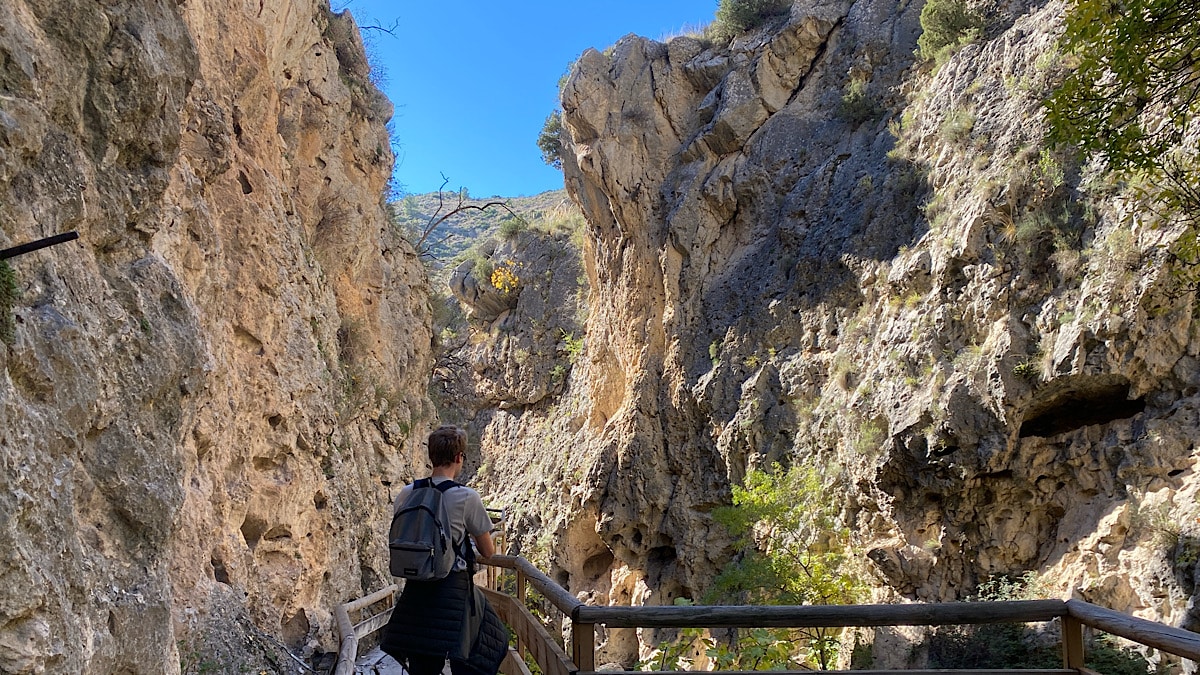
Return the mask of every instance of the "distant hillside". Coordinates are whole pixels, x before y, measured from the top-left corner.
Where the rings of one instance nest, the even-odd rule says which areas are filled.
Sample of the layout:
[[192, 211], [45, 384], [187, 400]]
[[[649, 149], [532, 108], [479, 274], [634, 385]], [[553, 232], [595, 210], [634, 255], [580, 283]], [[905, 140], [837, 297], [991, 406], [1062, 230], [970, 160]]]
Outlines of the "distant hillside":
[[479, 241], [496, 234], [504, 221], [513, 219], [514, 212], [531, 224], [541, 220], [552, 220], [578, 213], [577, 208], [570, 202], [563, 188], [528, 197], [507, 198], [496, 196], [481, 199], [469, 197], [460, 201], [459, 193], [450, 190], [440, 193], [410, 194], [392, 203], [396, 222], [412, 243], [417, 244], [425, 230], [432, 221], [460, 207], [481, 207], [490, 203], [503, 203], [508, 207], [494, 206], [484, 209], [468, 208], [440, 223], [425, 239], [419, 248], [424, 258], [433, 260], [435, 270], [444, 267]]

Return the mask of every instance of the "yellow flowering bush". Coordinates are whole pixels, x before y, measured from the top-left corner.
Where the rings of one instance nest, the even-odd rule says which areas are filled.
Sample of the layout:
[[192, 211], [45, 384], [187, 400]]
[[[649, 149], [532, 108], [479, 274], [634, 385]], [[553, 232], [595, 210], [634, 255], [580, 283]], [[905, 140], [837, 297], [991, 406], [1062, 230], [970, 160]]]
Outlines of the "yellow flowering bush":
[[503, 263], [495, 267], [490, 277], [490, 281], [494, 288], [503, 293], [509, 293], [516, 290], [520, 282], [520, 279], [515, 270], [521, 265], [511, 260], [505, 260]]

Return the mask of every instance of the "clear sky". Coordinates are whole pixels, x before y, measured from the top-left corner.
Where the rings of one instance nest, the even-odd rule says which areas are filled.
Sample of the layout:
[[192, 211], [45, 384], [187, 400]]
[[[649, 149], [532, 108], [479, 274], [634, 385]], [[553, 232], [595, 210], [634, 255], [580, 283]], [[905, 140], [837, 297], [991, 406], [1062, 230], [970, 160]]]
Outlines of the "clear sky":
[[373, 63], [383, 66], [383, 89], [396, 107], [393, 122], [397, 156], [395, 176], [406, 192], [419, 193], [437, 191], [444, 175], [450, 180], [445, 189], [468, 188], [472, 196], [526, 196], [562, 187], [561, 172], [544, 164], [535, 142], [546, 118], [557, 106], [558, 81], [570, 64], [587, 48], [605, 49], [630, 32], [657, 40], [710, 24], [717, 7], [717, 0], [602, 0], [514, 1], [450, 0], [443, 2], [404, 0], [332, 0], [333, 10], [348, 9], [360, 26], [393, 26], [395, 37], [374, 29], [363, 31]]

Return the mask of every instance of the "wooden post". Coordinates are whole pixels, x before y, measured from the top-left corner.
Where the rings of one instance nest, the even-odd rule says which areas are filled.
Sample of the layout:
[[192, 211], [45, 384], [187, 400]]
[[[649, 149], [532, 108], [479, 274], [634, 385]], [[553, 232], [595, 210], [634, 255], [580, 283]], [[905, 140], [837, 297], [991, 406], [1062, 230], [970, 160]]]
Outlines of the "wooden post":
[[595, 623], [583, 623], [572, 621], [572, 650], [574, 664], [582, 671], [595, 671]]
[[1064, 668], [1078, 670], [1084, 668], [1083, 623], [1073, 616], [1065, 615], [1061, 617], [1061, 626]]
[[[515, 589], [516, 603], [522, 608], [526, 608], [526, 577], [523, 571], [519, 569], [515, 569]], [[527, 650], [531, 649], [531, 645], [526, 645], [518, 634], [516, 641], [516, 649], [518, 654], [523, 656]]]

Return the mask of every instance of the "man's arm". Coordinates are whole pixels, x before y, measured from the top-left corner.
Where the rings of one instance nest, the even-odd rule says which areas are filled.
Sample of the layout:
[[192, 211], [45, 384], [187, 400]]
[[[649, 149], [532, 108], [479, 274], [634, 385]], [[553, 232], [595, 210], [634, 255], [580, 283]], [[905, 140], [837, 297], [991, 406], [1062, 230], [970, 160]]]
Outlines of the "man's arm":
[[496, 554], [494, 543], [490, 532], [485, 532], [481, 534], [472, 536], [475, 541], [477, 550], [482, 558], [489, 558]]

